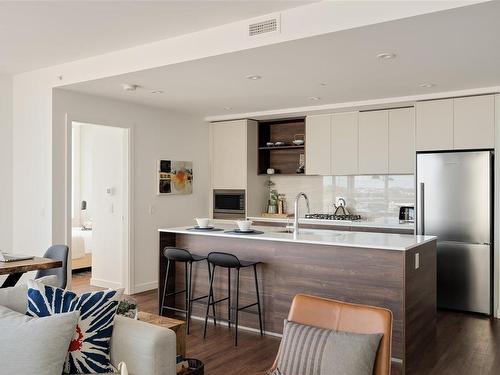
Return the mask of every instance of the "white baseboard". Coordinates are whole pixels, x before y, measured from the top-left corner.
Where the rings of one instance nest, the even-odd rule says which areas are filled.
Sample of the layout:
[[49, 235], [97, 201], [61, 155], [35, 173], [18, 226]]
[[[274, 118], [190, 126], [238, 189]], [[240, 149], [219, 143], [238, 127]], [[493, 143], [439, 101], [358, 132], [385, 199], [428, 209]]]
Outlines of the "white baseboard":
[[134, 294], [143, 292], [155, 289], [159, 288], [158, 287], [158, 281], [151, 281], [153, 282], [148, 282], [134, 285], [134, 290], [131, 292]]
[[105, 280], [101, 279], [91, 278], [90, 281], [90, 285], [105, 288], [116, 289], [124, 287], [120, 284], [121, 283]]

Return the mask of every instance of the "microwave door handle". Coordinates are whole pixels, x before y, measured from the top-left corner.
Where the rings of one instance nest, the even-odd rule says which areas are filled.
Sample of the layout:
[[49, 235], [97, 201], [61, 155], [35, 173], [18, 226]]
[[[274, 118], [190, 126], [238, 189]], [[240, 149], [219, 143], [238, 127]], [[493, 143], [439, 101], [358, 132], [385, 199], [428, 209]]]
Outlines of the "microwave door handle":
[[419, 226], [421, 234], [421, 235], [425, 235], [425, 189], [425, 185], [422, 181], [420, 184], [420, 212], [418, 216], [419, 218]]

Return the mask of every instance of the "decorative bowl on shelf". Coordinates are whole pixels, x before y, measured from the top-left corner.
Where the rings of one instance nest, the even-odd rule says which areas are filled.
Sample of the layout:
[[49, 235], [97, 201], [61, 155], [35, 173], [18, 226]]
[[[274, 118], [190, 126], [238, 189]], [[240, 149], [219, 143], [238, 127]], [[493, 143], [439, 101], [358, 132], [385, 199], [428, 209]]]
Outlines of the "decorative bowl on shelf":
[[271, 147], [275, 145], [274, 144], [273, 142], [267, 142], [266, 145], [267, 147]]
[[285, 142], [279, 141], [277, 142], [276, 143], [275, 141], [274, 146], [284, 146], [285, 144]]
[[305, 134], [299, 133], [300, 134], [295, 134], [293, 138], [294, 138], [292, 142], [294, 143], [292, 144], [299, 146], [299, 145], [303, 145], [305, 142], [304, 140]]

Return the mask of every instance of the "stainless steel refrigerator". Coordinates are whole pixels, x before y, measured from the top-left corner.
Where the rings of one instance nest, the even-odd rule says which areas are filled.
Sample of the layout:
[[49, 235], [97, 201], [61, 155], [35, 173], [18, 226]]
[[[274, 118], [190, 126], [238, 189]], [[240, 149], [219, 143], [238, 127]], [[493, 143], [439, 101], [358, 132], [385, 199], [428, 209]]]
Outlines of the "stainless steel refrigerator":
[[493, 210], [493, 154], [489, 151], [417, 153], [417, 207], [417, 234], [437, 235], [437, 289], [438, 307], [488, 314], [492, 314], [492, 298]]

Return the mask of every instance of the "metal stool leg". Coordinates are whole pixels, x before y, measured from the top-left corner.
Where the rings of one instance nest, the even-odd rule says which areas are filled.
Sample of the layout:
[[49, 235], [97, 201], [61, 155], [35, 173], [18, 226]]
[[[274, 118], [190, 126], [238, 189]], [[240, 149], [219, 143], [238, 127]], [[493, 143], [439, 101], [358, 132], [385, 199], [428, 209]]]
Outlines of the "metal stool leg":
[[189, 334], [190, 330], [190, 325], [192, 310], [192, 262], [190, 262], [189, 265], [189, 281], [187, 289], [186, 287], [186, 292], [189, 296], [188, 300], [189, 304], [187, 311], [187, 334]]
[[240, 270], [241, 269], [237, 268], [237, 272], [236, 291], [236, 307], [235, 311], [236, 315], [235, 320], [235, 346], [239, 345], [238, 344], [238, 329], [239, 309], [239, 297], [240, 277]]
[[[206, 311], [204, 327], [204, 336], [203, 334], [204, 339], [206, 338], [206, 334], [208, 318], [211, 301], [210, 303], [210, 296], [207, 300], [207, 304]], [[211, 274], [210, 279], [209, 293], [212, 294], [212, 299], [213, 297], [212, 291], [213, 289], [213, 283], [215, 272], [215, 264]]]
[[257, 303], [259, 320], [260, 332], [261, 336], [263, 336], [263, 328], [261, 312], [260, 300], [258, 284], [257, 275], [257, 266], [255, 263], [253, 266], [254, 270], [255, 284], [256, 289]]
[[[208, 298], [209, 303], [213, 303], [214, 301], [213, 291], [212, 288], [210, 288]], [[214, 326], [216, 326], [216, 321], [215, 304], [212, 305], [212, 310]], [[207, 259], [208, 270], [209, 282], [210, 283], [211, 278], [211, 274], [212, 272], [210, 262], [209, 263]]]
[[189, 313], [190, 304], [189, 285], [188, 265], [187, 261], [185, 264], [185, 310], [186, 330], [188, 333], [188, 324], [187, 324]]
[[231, 271], [229, 267], [228, 269], [228, 329], [232, 328], [231, 327]]
[[159, 313], [162, 317], [165, 304], [165, 297], [167, 293], [167, 283], [169, 272], [170, 265], [170, 261], [168, 259], [166, 269], [166, 274], [164, 284], [163, 294], [162, 299], [162, 305], [160, 306]]

